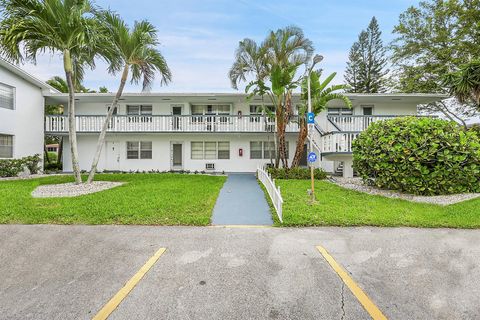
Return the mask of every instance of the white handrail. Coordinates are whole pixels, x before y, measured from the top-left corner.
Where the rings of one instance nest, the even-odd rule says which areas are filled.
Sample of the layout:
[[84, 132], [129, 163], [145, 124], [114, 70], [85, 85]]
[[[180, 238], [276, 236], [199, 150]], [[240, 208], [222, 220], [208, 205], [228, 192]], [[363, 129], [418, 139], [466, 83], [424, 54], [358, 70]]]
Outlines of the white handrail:
[[[120, 116], [116, 115], [110, 121], [107, 130], [109, 132], [274, 132], [276, 129], [276, 122], [268, 117], [258, 116], [211, 115], [193, 115], [175, 116], [169, 115], [165, 116], [161, 115], [134, 115]], [[101, 131], [103, 124], [105, 120], [105, 116], [82, 115], [76, 115], [76, 129], [78, 133], [89, 132], [93, 133]], [[47, 115], [45, 118], [45, 132], [68, 132], [68, 123], [67, 118], [63, 115]], [[299, 128], [297, 123], [293, 121], [286, 126], [286, 132], [298, 132]]]
[[271, 178], [271, 176], [264, 169], [259, 166], [257, 169], [257, 177], [262, 183], [265, 187], [269, 195], [275, 209], [278, 217], [281, 223], [283, 223], [283, 216], [282, 212], [283, 204], [283, 199], [281, 195], [280, 188], [275, 185], [275, 180]]

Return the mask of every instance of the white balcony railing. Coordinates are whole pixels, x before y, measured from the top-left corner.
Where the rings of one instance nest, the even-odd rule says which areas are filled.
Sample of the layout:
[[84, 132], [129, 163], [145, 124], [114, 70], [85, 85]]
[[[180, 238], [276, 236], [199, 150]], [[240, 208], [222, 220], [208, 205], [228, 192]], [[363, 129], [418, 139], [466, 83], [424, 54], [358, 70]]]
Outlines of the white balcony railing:
[[[120, 116], [116, 115], [110, 120], [107, 132], [227, 132], [274, 132], [277, 128], [274, 120], [267, 117], [259, 116], [206, 115], [170, 116], [145, 115], [139, 116]], [[96, 132], [100, 132], [105, 120], [105, 116], [80, 115], [76, 117], [76, 131], [80, 133]], [[49, 115], [45, 117], [45, 132], [58, 133], [68, 132], [68, 118], [63, 115]], [[298, 125], [296, 121], [292, 121], [286, 128], [286, 132], [298, 132]]]
[[355, 138], [357, 138], [360, 133], [358, 132], [353, 132], [339, 131], [337, 132], [332, 132], [325, 135], [321, 137], [321, 141], [320, 146], [323, 154], [334, 153], [352, 153], [352, 143]]
[[329, 121], [329, 126], [328, 131], [363, 131], [368, 128], [369, 125], [375, 121], [386, 120], [402, 116], [398, 115], [394, 115], [364, 116], [334, 116], [330, 115], [326, 117]]

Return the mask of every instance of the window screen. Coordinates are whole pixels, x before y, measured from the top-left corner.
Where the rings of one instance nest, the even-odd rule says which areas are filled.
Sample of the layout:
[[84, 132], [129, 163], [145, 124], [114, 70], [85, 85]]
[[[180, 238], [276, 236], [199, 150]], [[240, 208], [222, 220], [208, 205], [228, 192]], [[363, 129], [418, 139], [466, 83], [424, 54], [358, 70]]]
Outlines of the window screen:
[[191, 142], [191, 159], [203, 159], [203, 142]]
[[4, 108], [13, 110], [14, 108], [14, 88], [3, 84], [0, 84], [0, 108]]
[[218, 142], [218, 159], [230, 159], [230, 143], [228, 142]]
[[262, 159], [262, 142], [260, 141], [251, 141], [250, 144], [250, 159]]
[[204, 145], [204, 159], [216, 159], [217, 155], [216, 144], [216, 142], [205, 142]]
[[0, 134], [0, 158], [12, 158], [13, 156], [13, 136]]

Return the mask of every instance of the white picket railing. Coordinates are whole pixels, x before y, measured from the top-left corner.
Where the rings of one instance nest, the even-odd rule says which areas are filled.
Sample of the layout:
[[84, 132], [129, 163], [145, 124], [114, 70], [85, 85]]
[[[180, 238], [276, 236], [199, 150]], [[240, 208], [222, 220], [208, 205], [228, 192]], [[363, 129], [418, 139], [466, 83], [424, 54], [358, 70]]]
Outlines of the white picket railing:
[[[274, 132], [276, 129], [276, 121], [262, 116], [244, 116], [222, 115], [195, 115], [175, 116], [153, 115], [143, 115], [139, 116], [133, 115], [124, 116], [120, 115], [116, 115], [110, 120], [107, 131], [110, 132], [226, 132]], [[100, 132], [106, 116], [77, 115], [76, 118], [76, 131], [80, 133], [85, 132]], [[62, 115], [47, 115], [45, 118], [45, 132], [68, 132], [68, 120], [66, 116]], [[298, 123], [293, 121], [287, 125], [286, 132], [299, 132]]]
[[353, 140], [357, 138], [360, 132], [346, 132], [340, 131], [338, 132], [331, 132], [321, 137], [321, 141], [320, 146], [322, 150], [322, 153], [352, 153], [352, 144]]
[[282, 213], [283, 203], [283, 199], [281, 195], [280, 187], [275, 185], [275, 180], [271, 178], [270, 174], [263, 169], [259, 166], [257, 169], [257, 177], [262, 183], [265, 187], [269, 195], [275, 209], [278, 217], [281, 223], [283, 223], [283, 217]]

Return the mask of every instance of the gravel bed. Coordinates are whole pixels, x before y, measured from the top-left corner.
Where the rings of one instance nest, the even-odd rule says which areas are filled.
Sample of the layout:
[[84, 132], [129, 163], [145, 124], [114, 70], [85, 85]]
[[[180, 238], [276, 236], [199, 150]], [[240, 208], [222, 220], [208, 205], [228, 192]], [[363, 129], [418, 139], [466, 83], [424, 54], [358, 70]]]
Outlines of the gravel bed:
[[334, 183], [345, 188], [374, 195], [378, 195], [386, 197], [403, 199], [408, 201], [433, 204], [445, 206], [480, 197], [480, 193], [468, 193], [447, 195], [429, 196], [420, 196], [402, 193], [397, 191], [385, 190], [363, 184], [361, 178], [349, 178], [333, 177], [329, 180]]
[[39, 186], [31, 193], [32, 197], [39, 198], [62, 197], [74, 197], [98, 192], [113, 188], [125, 184], [122, 182], [95, 181], [90, 184], [80, 184], [78, 185], [74, 183], [55, 184], [43, 185]]

